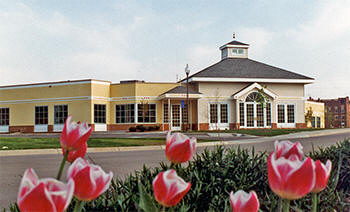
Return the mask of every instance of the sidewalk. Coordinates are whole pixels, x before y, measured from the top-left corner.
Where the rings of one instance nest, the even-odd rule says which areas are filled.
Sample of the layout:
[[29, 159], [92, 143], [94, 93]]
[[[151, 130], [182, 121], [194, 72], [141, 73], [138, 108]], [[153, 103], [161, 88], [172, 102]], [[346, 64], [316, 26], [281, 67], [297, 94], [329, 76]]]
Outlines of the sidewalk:
[[[333, 129], [317, 131], [308, 131], [277, 136], [271, 137], [258, 137], [247, 139], [241, 139], [221, 141], [209, 142], [197, 143], [197, 147], [204, 147], [220, 145], [245, 144], [261, 143], [273, 140], [283, 140], [299, 138], [306, 138], [322, 136], [338, 134], [346, 133], [350, 132], [350, 128], [344, 128], [342, 129]], [[156, 145], [154, 146], [122, 147], [108, 147], [92, 148], [88, 148], [87, 153], [97, 152], [111, 152], [136, 151], [159, 150], [164, 150], [166, 145]], [[57, 149], [41, 149], [19, 150], [4, 150], [0, 151], [0, 156], [8, 156], [29, 155], [52, 154], [62, 154], [61, 149], [59, 148]], [[227, 138], [228, 135], [220, 136]], [[193, 136], [190, 132], [188, 136]], [[207, 136], [210, 136], [208, 132]], [[230, 136], [234, 137], [233, 135]]]

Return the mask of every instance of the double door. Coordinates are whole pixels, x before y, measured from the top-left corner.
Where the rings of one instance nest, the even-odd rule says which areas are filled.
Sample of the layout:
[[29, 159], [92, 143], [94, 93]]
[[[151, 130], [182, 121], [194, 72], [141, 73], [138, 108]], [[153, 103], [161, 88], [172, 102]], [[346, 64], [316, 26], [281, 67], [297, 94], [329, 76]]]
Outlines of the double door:
[[257, 103], [253, 102], [255, 103], [246, 103], [246, 122], [245, 126], [253, 128], [264, 127], [266, 126], [266, 108], [264, 108], [261, 104]]

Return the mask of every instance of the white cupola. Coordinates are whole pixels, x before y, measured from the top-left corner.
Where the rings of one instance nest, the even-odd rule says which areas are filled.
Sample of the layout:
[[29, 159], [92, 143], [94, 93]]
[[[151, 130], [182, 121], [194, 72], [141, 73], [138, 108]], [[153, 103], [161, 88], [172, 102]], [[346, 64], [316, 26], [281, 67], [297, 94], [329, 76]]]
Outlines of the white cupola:
[[[248, 58], [248, 52], [249, 44], [247, 44], [234, 40], [220, 47], [221, 53], [221, 59], [230, 58]], [[233, 37], [235, 40], [235, 33]]]

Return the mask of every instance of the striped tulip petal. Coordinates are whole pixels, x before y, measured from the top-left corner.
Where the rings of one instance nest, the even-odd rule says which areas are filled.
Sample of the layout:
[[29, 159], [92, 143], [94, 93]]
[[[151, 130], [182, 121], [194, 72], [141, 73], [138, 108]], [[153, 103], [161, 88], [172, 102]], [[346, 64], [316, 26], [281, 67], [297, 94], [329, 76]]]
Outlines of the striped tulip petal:
[[230, 199], [232, 210], [234, 212], [257, 212], [259, 209], [259, 203], [257, 195], [254, 190], [248, 193], [247, 193], [242, 190], [240, 190], [235, 193], [233, 193], [233, 190], [230, 194]]
[[191, 138], [191, 139], [187, 136], [181, 133], [175, 133], [171, 136], [170, 130], [167, 135], [166, 142], [166, 151], [165, 149], [166, 156], [168, 160], [174, 163], [182, 163], [186, 162], [191, 159], [191, 158], [195, 152], [196, 146], [196, 138]]

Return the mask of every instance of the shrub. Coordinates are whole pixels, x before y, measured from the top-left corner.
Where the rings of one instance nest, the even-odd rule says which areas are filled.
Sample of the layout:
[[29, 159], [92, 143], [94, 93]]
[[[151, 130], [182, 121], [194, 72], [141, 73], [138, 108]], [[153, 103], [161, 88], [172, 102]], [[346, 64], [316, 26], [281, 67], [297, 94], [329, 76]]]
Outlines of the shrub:
[[145, 127], [142, 125], [137, 125], [136, 128], [138, 131], [143, 132], [145, 131]]
[[[198, 154], [193, 160], [189, 162], [187, 167], [176, 166], [177, 174], [183, 177], [186, 182], [192, 182], [191, 189], [180, 204], [173, 211], [229, 211], [229, 193], [231, 190], [235, 191], [242, 189], [246, 191], [255, 190], [259, 198], [262, 211], [275, 211], [277, 208], [278, 198], [269, 188], [267, 176], [267, 153], [257, 153], [253, 150], [232, 149], [219, 146], [212, 150], [206, 149], [202, 154]], [[332, 173], [327, 188], [319, 194], [320, 199], [319, 208], [323, 211], [350, 211], [350, 203], [344, 200], [350, 196], [349, 188], [350, 162], [350, 143], [348, 139], [333, 146], [310, 153], [310, 156], [314, 159], [319, 159], [324, 163], [328, 158], [333, 162]], [[155, 176], [161, 171], [169, 169], [167, 164], [161, 162], [160, 167], [151, 169], [144, 166], [142, 170], [138, 171], [131, 175], [127, 176], [124, 180], [118, 179], [113, 181], [112, 185], [108, 191], [96, 200], [89, 203], [85, 206], [86, 211], [138, 211], [137, 207], [135, 203], [139, 203], [139, 196], [138, 183], [141, 182], [144, 187], [146, 192], [152, 193], [152, 182]], [[292, 201], [292, 211], [310, 211], [311, 200], [311, 196], [309, 193], [306, 197], [300, 200]], [[70, 212], [74, 209], [70, 207]]]
[[136, 127], [130, 127], [129, 130], [129, 132], [136, 132]]

